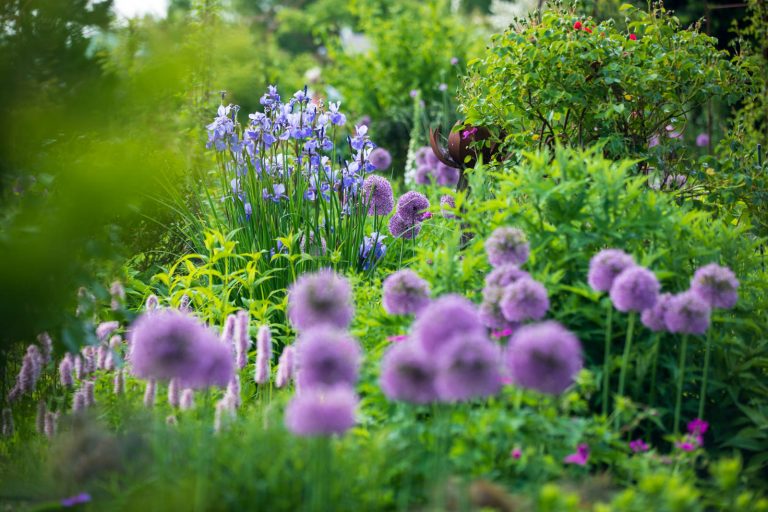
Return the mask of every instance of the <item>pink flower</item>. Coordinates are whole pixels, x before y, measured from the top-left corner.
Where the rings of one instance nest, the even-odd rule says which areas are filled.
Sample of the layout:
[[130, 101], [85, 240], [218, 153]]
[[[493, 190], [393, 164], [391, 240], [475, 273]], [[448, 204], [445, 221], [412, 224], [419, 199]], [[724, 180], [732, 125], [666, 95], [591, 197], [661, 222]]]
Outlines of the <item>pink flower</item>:
[[400, 342], [404, 341], [408, 339], [408, 335], [393, 335], [395, 336], [391, 336], [387, 337], [387, 341], [394, 342]]
[[522, 454], [521, 449], [516, 447], [511, 451], [510, 455], [513, 459], [518, 460], [521, 458]]
[[649, 450], [650, 446], [641, 439], [637, 439], [629, 442], [629, 446], [632, 452], [636, 453], [645, 452]]
[[473, 136], [477, 133], [478, 129], [477, 127], [472, 127], [462, 132], [462, 139], [468, 139]]
[[629, 37], [630, 40], [635, 41], [637, 40], [637, 36], [634, 34], [630, 34]]
[[496, 338], [501, 338], [510, 336], [514, 334], [514, 330], [510, 329], [511, 328], [506, 328], [506, 329], [495, 331], [492, 332], [491, 335]]
[[582, 443], [577, 446], [577, 451], [574, 453], [569, 455], [564, 458], [564, 462], [568, 464], [573, 464], [581, 466], [585, 466], [588, 461], [590, 451], [588, 445]]
[[709, 425], [704, 419], [696, 418], [688, 423], [687, 426], [688, 432], [693, 435], [702, 436], [708, 431]]
[[690, 435], [686, 435], [681, 441], [675, 443], [676, 447], [686, 452], [692, 452], [700, 447], [700, 439]]
[[576, 21], [573, 26], [574, 29], [577, 30], [581, 30], [582, 28], [582, 24], [580, 21]]

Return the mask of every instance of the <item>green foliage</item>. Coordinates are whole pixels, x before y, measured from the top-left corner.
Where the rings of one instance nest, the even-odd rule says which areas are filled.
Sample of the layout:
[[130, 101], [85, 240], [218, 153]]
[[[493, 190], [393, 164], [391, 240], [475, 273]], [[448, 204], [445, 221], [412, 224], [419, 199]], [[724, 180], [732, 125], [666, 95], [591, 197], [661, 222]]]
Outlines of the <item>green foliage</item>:
[[[627, 18], [626, 29], [619, 30], [611, 20], [599, 22], [577, 15], [575, 8], [563, 8], [558, 4], [539, 15], [519, 20], [506, 33], [496, 36], [483, 58], [472, 62], [460, 96], [461, 108], [469, 123], [492, 128], [509, 149], [531, 149], [560, 145], [583, 148], [599, 142], [608, 156], [615, 158], [644, 158], [648, 161], [640, 168], [653, 167], [667, 171], [687, 172], [685, 152], [677, 139], [666, 135], [684, 131], [690, 112], [711, 98], [722, 98], [730, 104], [741, 97], [746, 79], [745, 71], [729, 61], [727, 55], [717, 50], [713, 39], [699, 32], [698, 26], [682, 30], [679, 20], [660, 6], [647, 13], [626, 3], [621, 10]], [[652, 138], [659, 143], [655, 149], [648, 148]]]

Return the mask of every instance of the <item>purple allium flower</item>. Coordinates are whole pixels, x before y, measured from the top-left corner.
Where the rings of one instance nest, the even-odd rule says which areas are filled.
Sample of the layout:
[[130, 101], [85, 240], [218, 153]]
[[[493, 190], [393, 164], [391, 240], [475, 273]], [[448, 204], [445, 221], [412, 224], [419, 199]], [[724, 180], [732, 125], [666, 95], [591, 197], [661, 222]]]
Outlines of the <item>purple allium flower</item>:
[[659, 295], [655, 305], [651, 308], [643, 310], [641, 314], [641, 321], [646, 327], [655, 332], [661, 332], [667, 329], [665, 317], [669, 302], [673, 296], [669, 293], [664, 293]]
[[438, 185], [445, 186], [455, 186], [458, 182], [460, 178], [460, 174], [459, 170], [453, 167], [448, 166], [442, 163], [439, 163], [435, 171], [436, 180]]
[[184, 387], [201, 388], [215, 385], [224, 387], [229, 381], [233, 373], [232, 350], [219, 342], [218, 337], [213, 331], [188, 314], [172, 309], [166, 309], [143, 314], [132, 324], [130, 334], [132, 371], [134, 375], [147, 379], [168, 380], [176, 377]]
[[183, 411], [190, 410], [194, 408], [194, 390], [186, 387], [181, 393], [179, 404], [179, 408]]
[[485, 243], [485, 248], [490, 264], [495, 267], [506, 264], [512, 264], [521, 265], [527, 261], [529, 254], [529, 245], [523, 232], [517, 228], [509, 227], [498, 227], [488, 238]]
[[257, 335], [257, 354], [255, 366], [254, 381], [258, 384], [264, 384], [269, 382], [271, 374], [270, 369], [272, 354], [272, 339], [270, 330], [268, 325], [261, 325]]
[[391, 400], [403, 401], [408, 403], [423, 404], [433, 402], [438, 398], [436, 387], [437, 368], [433, 359], [416, 344], [412, 342], [405, 342], [391, 346], [382, 358], [380, 384], [383, 392]]
[[329, 436], [334, 434], [341, 435], [354, 426], [358, 400], [353, 390], [346, 386], [335, 386], [333, 387], [321, 387], [304, 390], [299, 394], [295, 395], [287, 405], [285, 413], [285, 424], [289, 431], [298, 436]]
[[387, 215], [394, 209], [394, 198], [391, 185], [386, 178], [376, 175], [368, 175], [363, 182], [363, 195], [365, 203], [368, 205], [368, 215]]
[[412, 239], [416, 237], [421, 230], [421, 226], [419, 222], [408, 222], [401, 218], [398, 213], [390, 218], [388, 225], [389, 230], [392, 236], [396, 238]]
[[414, 176], [415, 183], [421, 185], [430, 185], [432, 182], [434, 169], [426, 165], [419, 165], [416, 170]]
[[42, 362], [43, 366], [47, 365], [52, 359], [53, 348], [53, 344], [52, 340], [50, 336], [47, 332], [42, 332], [37, 338], [39, 344], [41, 348]]
[[456, 209], [455, 201], [454, 197], [450, 195], [443, 195], [440, 200], [441, 214], [444, 218], [453, 219], [457, 216], [448, 209]]
[[44, 434], [45, 426], [45, 416], [47, 409], [45, 401], [39, 400], [37, 405], [36, 420], [35, 424], [36, 426], [36, 432], [41, 435]]
[[298, 336], [296, 359], [298, 383], [303, 389], [322, 385], [331, 386], [339, 384], [353, 385], [357, 382], [361, 358], [361, 351], [358, 342], [346, 333], [327, 326], [321, 326], [303, 332]]
[[629, 442], [629, 447], [633, 453], [639, 453], [648, 451], [651, 447], [641, 439], [637, 439]]
[[12, 437], [14, 433], [14, 424], [12, 412], [11, 408], [4, 408], [2, 411], [2, 424], [1, 433], [3, 437]]
[[98, 325], [96, 329], [96, 334], [97, 338], [101, 341], [105, 341], [119, 326], [119, 322], [115, 321], [109, 321], [107, 322], [103, 322]]
[[121, 369], [116, 372], [115, 373], [113, 381], [113, 391], [115, 395], [120, 395], [124, 393], [125, 389], [125, 378], [124, 371]]
[[389, 152], [385, 149], [381, 147], [377, 147], [370, 153], [369, 158], [370, 163], [375, 167], [375, 169], [380, 171], [389, 168], [392, 162], [392, 158]]
[[577, 451], [574, 453], [569, 455], [564, 458], [564, 462], [568, 464], [572, 464], [581, 466], [585, 466], [587, 463], [589, 458], [590, 450], [588, 445], [582, 443], [577, 446]]
[[500, 308], [502, 313], [506, 319], [512, 322], [521, 322], [527, 320], [538, 320], [544, 317], [549, 308], [549, 301], [546, 288], [540, 283], [528, 277], [524, 277], [505, 287], [499, 303]]
[[50, 411], [45, 414], [44, 419], [44, 427], [43, 432], [49, 439], [53, 438], [57, 430], [56, 426], [58, 415]]
[[502, 386], [500, 361], [501, 357], [498, 346], [489, 341], [484, 335], [474, 333], [470, 335], [460, 334], [447, 343], [438, 355], [438, 364], [437, 389], [442, 400], [465, 400], [473, 398], [490, 396], [496, 394]]
[[352, 304], [352, 292], [348, 280], [328, 268], [314, 273], [302, 275], [288, 290], [288, 316], [295, 328], [299, 331], [322, 325], [328, 325], [342, 329], [347, 328], [354, 315], [354, 308]]
[[626, 269], [634, 265], [634, 259], [626, 253], [617, 249], [604, 249], [591, 258], [588, 274], [588, 283], [594, 290], [599, 291], [606, 292], [610, 290], [616, 277]]
[[696, 270], [691, 281], [691, 291], [708, 303], [711, 308], [729, 309], [734, 307], [738, 299], [738, 292], [739, 282], [734, 273], [728, 268], [712, 263]]
[[154, 406], [156, 397], [156, 381], [153, 379], [149, 379], [146, 384], [144, 396], [143, 400], [144, 406], [150, 408]]
[[73, 361], [71, 353], [66, 353], [62, 359], [59, 365], [59, 379], [62, 386], [67, 387], [72, 387], [74, 383], [73, 376]]
[[145, 304], [145, 309], [148, 311], [152, 311], [159, 308], [159, 301], [156, 295], [152, 294], [150, 294], [147, 298]]
[[235, 408], [239, 408], [242, 402], [241, 397], [241, 383], [239, 375], [235, 374], [228, 384], [225, 396], [229, 397], [232, 403]]
[[181, 386], [177, 378], [174, 378], [170, 380], [168, 387], [168, 402], [171, 407], [175, 408], [179, 407], [180, 403]]
[[581, 344], [574, 334], [555, 321], [548, 321], [521, 327], [512, 337], [507, 348], [506, 361], [513, 381], [516, 385], [549, 394], [560, 394], [572, 384], [583, 364]]
[[402, 195], [397, 202], [397, 214], [402, 220], [411, 225], [419, 221], [422, 213], [430, 207], [430, 203], [426, 196], [416, 191], [409, 191]]
[[521, 270], [516, 264], [504, 264], [493, 269], [485, 278], [484, 298], [485, 296], [485, 291], [493, 289], [502, 289], [524, 278], [530, 278], [528, 272]]
[[413, 327], [412, 332], [415, 340], [420, 343], [422, 348], [430, 354], [434, 354], [437, 349], [441, 348], [455, 336], [469, 336], [475, 334], [483, 335], [485, 331], [474, 304], [462, 296], [456, 295], [446, 295], [435, 300], [422, 310]]
[[285, 346], [279, 359], [277, 373], [275, 381], [276, 387], [281, 388], [286, 387], [294, 377], [295, 351], [294, 346]]
[[693, 435], [702, 436], [708, 431], [709, 427], [709, 423], [701, 418], [696, 418], [687, 424], [687, 429], [689, 433]]
[[705, 147], [709, 145], [710, 141], [710, 136], [706, 133], [700, 133], [696, 138], [696, 145], [699, 147]]
[[665, 315], [665, 320], [667, 328], [670, 332], [674, 333], [695, 334], [693, 335], [704, 334], [709, 327], [711, 310], [708, 304], [696, 294], [690, 290], [673, 296], [669, 301]]
[[478, 311], [479, 317], [483, 324], [488, 328], [505, 331], [517, 328], [519, 324], [515, 322], [511, 322], [504, 317], [499, 304], [501, 297], [502, 290], [498, 288], [492, 288], [493, 291], [487, 290], [488, 297], [484, 299], [480, 306]]
[[250, 316], [248, 311], [243, 310], [239, 310], [236, 314], [235, 328], [234, 333], [235, 355], [236, 367], [241, 369], [246, 367], [248, 362], [248, 353], [251, 343], [249, 331], [250, 321]]
[[60, 501], [61, 505], [64, 507], [72, 507], [80, 504], [84, 504], [90, 502], [91, 498], [90, 494], [84, 492], [77, 495], [65, 498]]
[[383, 284], [382, 302], [385, 310], [392, 315], [401, 315], [416, 314], [424, 308], [430, 301], [430, 287], [428, 283], [411, 270], [407, 269], [403, 269], [390, 275], [384, 279]]
[[610, 297], [615, 308], [623, 312], [635, 311], [639, 312], [651, 308], [656, 304], [661, 286], [654, 273], [644, 267], [634, 266], [625, 270], [616, 277], [610, 290]]

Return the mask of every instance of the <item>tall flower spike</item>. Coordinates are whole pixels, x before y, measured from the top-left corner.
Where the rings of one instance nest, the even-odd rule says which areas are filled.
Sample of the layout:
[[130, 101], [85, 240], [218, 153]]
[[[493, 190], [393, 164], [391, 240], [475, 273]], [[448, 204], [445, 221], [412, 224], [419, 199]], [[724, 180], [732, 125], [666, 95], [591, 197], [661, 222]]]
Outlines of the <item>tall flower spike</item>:
[[115, 395], [122, 395], [125, 390], [125, 378], [124, 371], [121, 369], [116, 372], [115, 373], [113, 381], [113, 391]]
[[150, 408], [154, 406], [156, 397], [156, 381], [153, 379], [149, 379], [146, 383], [145, 391], [143, 401], [145, 407]]
[[82, 380], [85, 375], [84, 360], [80, 354], [73, 355], [74, 365], [74, 369], [75, 375], [78, 380]]
[[279, 360], [276, 378], [276, 387], [282, 388], [288, 385], [294, 377], [295, 369], [294, 371], [295, 359], [295, 351], [294, 346], [290, 345], [284, 347]]
[[190, 389], [191, 388], [187, 388], [182, 391], [180, 401], [180, 409], [184, 411], [194, 409], [194, 390]]
[[224, 326], [221, 333], [221, 341], [229, 346], [233, 346], [236, 327], [237, 321], [237, 316], [233, 314], [229, 314], [226, 319]]
[[239, 408], [241, 404], [241, 384], [239, 375], [236, 374], [230, 382], [227, 388], [226, 395], [231, 399], [232, 403], [235, 408]]
[[53, 343], [50, 335], [46, 332], [40, 334], [37, 338], [41, 348], [42, 361], [43, 365], [47, 365], [52, 359], [53, 347]]
[[264, 384], [270, 381], [270, 368], [272, 356], [272, 339], [269, 326], [263, 324], [259, 329], [257, 336], [257, 354], [255, 368], [254, 381], [258, 384]]
[[38, 434], [44, 434], [45, 426], [45, 416], [47, 412], [47, 408], [45, 403], [43, 400], [39, 400], [37, 405], [36, 424], [36, 430]]
[[147, 298], [145, 303], [145, 307], [146, 311], [152, 311], [158, 308], [159, 306], [159, 301], [157, 296], [153, 294], [150, 294]]
[[4, 408], [2, 411], [2, 427], [1, 432], [3, 437], [12, 437], [14, 433], [14, 424], [12, 410], [9, 408]]
[[59, 378], [60, 382], [63, 387], [72, 387], [74, 383], [73, 376], [73, 361], [71, 353], [66, 353], [62, 359], [59, 365]]
[[168, 387], [168, 402], [171, 407], [175, 408], [179, 407], [180, 403], [181, 386], [176, 378], [170, 380]]
[[95, 405], [95, 383], [92, 381], [86, 381], [83, 385], [83, 392], [85, 399], [86, 407], [91, 407]]
[[50, 412], [46, 412], [44, 419], [44, 425], [43, 432], [49, 439], [53, 438], [56, 432], [57, 414]]
[[248, 352], [251, 342], [249, 333], [250, 319], [248, 311], [241, 310], [236, 313], [235, 344], [236, 366], [242, 369], [247, 365], [248, 359]]
[[86, 396], [83, 389], [81, 388], [75, 392], [73, 396], [73, 400], [72, 409], [73, 413], [77, 413], [85, 410], [87, 403]]

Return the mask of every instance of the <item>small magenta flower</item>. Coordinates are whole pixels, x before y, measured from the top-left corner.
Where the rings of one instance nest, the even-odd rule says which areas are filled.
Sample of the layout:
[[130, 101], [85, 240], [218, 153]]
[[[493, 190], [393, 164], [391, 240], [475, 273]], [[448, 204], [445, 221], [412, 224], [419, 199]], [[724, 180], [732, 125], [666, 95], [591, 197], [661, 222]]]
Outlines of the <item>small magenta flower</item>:
[[501, 358], [498, 346], [491, 342], [483, 335], [476, 334], [466, 335], [460, 334], [448, 342], [438, 355], [438, 362], [437, 387], [440, 398], [444, 400], [455, 401], [491, 396], [497, 393], [502, 388], [501, 369], [499, 362]]
[[629, 442], [629, 447], [633, 453], [640, 453], [648, 451], [651, 447], [641, 439], [637, 439]]
[[616, 277], [626, 269], [634, 265], [633, 257], [620, 250], [616, 249], [606, 249], [599, 252], [591, 258], [588, 274], [588, 283], [594, 290], [599, 291], [606, 292], [610, 290]]
[[427, 353], [433, 354], [444, 346], [455, 336], [468, 336], [474, 334], [485, 335], [485, 328], [481, 322], [474, 304], [462, 296], [456, 295], [446, 295], [435, 300], [422, 310], [412, 329], [413, 337]]
[[616, 277], [610, 289], [610, 297], [616, 309], [623, 312], [635, 311], [638, 312], [651, 308], [656, 304], [661, 286], [654, 273], [644, 267], [636, 266], [628, 268]]
[[709, 146], [710, 140], [710, 136], [706, 133], [700, 133], [696, 138], [696, 145], [699, 147], [705, 147]]
[[524, 277], [505, 287], [499, 303], [500, 308], [505, 318], [511, 322], [520, 322], [528, 320], [538, 320], [544, 317], [549, 308], [549, 301], [546, 288], [540, 283], [528, 277]]
[[411, 98], [415, 98], [419, 95], [419, 91], [416, 89], [412, 89], [409, 93], [409, 94]]
[[659, 295], [655, 305], [651, 308], [643, 310], [641, 314], [641, 321], [646, 327], [655, 332], [659, 332], [666, 331], [667, 329], [665, 318], [669, 303], [673, 296], [671, 293], [664, 293]]
[[327, 326], [321, 326], [302, 332], [299, 336], [297, 343], [296, 361], [298, 382], [302, 390], [315, 386], [353, 385], [357, 382], [361, 360], [361, 350], [357, 341], [346, 333]]
[[390, 347], [382, 359], [381, 368], [380, 384], [383, 392], [391, 400], [400, 401], [417, 404], [423, 404], [435, 401], [438, 397], [435, 380], [437, 375], [437, 370], [434, 360], [413, 342], [403, 342]]
[[356, 424], [356, 413], [359, 399], [350, 387], [345, 386], [321, 387], [305, 390], [293, 397], [286, 407], [285, 418], [285, 425], [293, 434], [304, 437], [319, 436], [342, 435]]
[[693, 435], [702, 436], [708, 431], [709, 427], [709, 423], [701, 418], [696, 418], [687, 424], [687, 429], [689, 433]]
[[518, 460], [522, 457], [522, 452], [520, 448], [516, 447], [511, 451], [510, 455], [512, 459]]
[[582, 348], [577, 336], [553, 320], [521, 327], [512, 337], [507, 347], [506, 362], [513, 381], [516, 385], [549, 394], [560, 394], [570, 386], [583, 365]]
[[697, 335], [704, 334], [710, 326], [710, 318], [711, 310], [708, 304], [696, 294], [689, 290], [689, 291], [674, 295], [669, 301], [664, 318], [669, 332], [675, 333], [692, 334]]
[[708, 303], [711, 308], [729, 309], [734, 307], [738, 299], [738, 292], [739, 282], [732, 271], [726, 267], [711, 263], [696, 270], [691, 281], [691, 291]]
[[369, 159], [370, 163], [374, 166], [376, 170], [381, 171], [386, 169], [390, 166], [392, 162], [392, 158], [390, 154], [386, 149], [379, 147], [370, 152]]
[[463, 131], [462, 132], [462, 139], [468, 139], [475, 135], [478, 131], [478, 127], [472, 127]]
[[636, 34], [632, 33], [630, 34], [629, 35], [629, 39], [636, 42], [637, 38]]
[[675, 446], [679, 449], [686, 452], [692, 452], [698, 449], [701, 445], [700, 438], [689, 434], [683, 437], [682, 440], [675, 442]]
[[530, 248], [524, 233], [519, 229], [511, 227], [498, 227], [485, 242], [485, 248], [490, 264], [495, 267], [507, 264], [521, 265], [527, 261]]
[[572, 464], [581, 466], [585, 466], [588, 462], [589, 457], [590, 453], [589, 446], [582, 443], [577, 446], [577, 450], [575, 453], [568, 455], [563, 459], [566, 464]]
[[403, 269], [389, 275], [383, 282], [382, 303], [384, 308], [390, 315], [400, 315], [417, 314], [430, 303], [430, 288], [429, 283], [424, 280], [411, 270], [407, 269]]
[[408, 191], [399, 198], [397, 205], [397, 214], [402, 220], [411, 225], [412, 225], [419, 221], [422, 213], [430, 207], [430, 203], [425, 195], [415, 191]]
[[368, 206], [368, 215], [387, 215], [394, 209], [394, 198], [391, 185], [386, 178], [376, 175], [370, 175], [363, 181], [363, 197], [365, 202]]
[[61, 507], [72, 507], [77, 505], [84, 504], [90, 502], [92, 498], [91, 498], [90, 494], [84, 492], [77, 495], [65, 498], [60, 501]]
[[275, 383], [277, 388], [282, 388], [288, 385], [294, 377], [295, 369], [295, 350], [293, 346], [285, 346], [279, 359], [277, 373]]
[[269, 382], [271, 373], [270, 370], [272, 355], [272, 339], [270, 330], [268, 325], [261, 325], [257, 335], [257, 353], [254, 378], [255, 383], [262, 384]]
[[390, 219], [388, 225], [389, 230], [392, 236], [396, 238], [411, 239], [415, 238], [419, 233], [421, 229], [421, 225], [418, 221], [408, 222], [406, 221], [397, 214], [395, 214]]
[[342, 329], [348, 328], [354, 314], [354, 308], [352, 304], [352, 291], [347, 279], [331, 270], [327, 269], [314, 273], [302, 275], [288, 290], [288, 316], [295, 328], [300, 331], [322, 325], [327, 325]]

